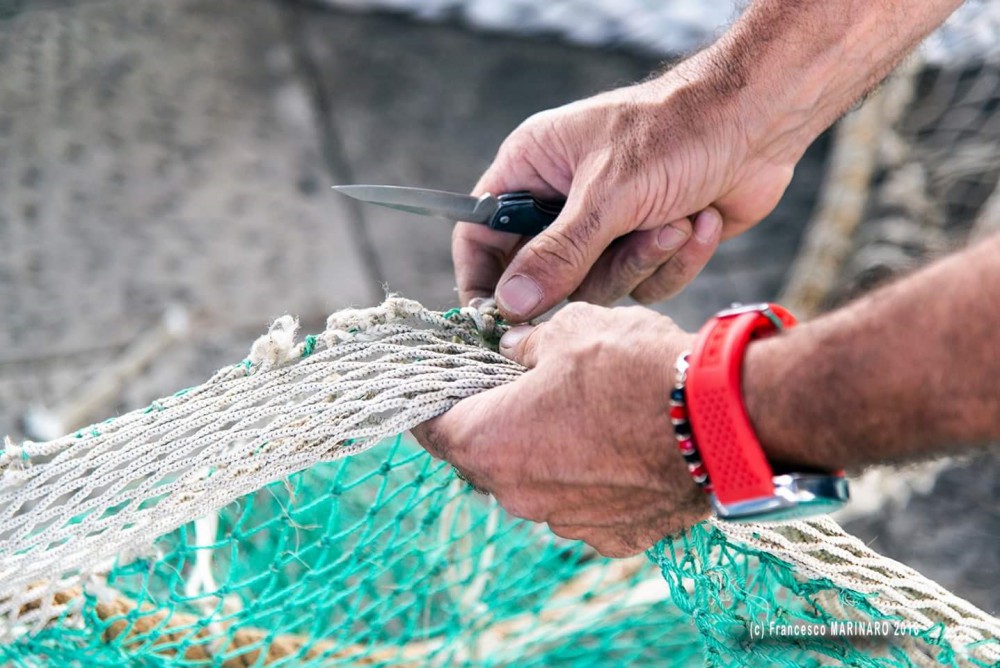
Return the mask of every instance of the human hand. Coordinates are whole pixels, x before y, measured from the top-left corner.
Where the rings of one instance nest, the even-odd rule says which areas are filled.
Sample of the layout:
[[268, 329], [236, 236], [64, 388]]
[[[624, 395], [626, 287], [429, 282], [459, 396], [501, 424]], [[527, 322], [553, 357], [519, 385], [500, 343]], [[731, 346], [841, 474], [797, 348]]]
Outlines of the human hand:
[[502, 314], [514, 323], [540, 315], [567, 297], [605, 305], [628, 293], [643, 304], [672, 297], [700, 272], [721, 241], [757, 223], [773, 209], [790, 181], [797, 156], [751, 140], [732, 92], [716, 91], [687, 62], [658, 79], [606, 93], [531, 116], [506, 139], [494, 161], [473, 190], [477, 194], [528, 190], [541, 199], [567, 198], [563, 213], [544, 233], [529, 239], [462, 222], [454, 228], [452, 250], [461, 301], [496, 295]]
[[516, 381], [463, 400], [443, 415], [412, 430], [426, 450], [452, 464], [474, 486], [494, 495], [502, 507], [515, 516], [546, 523], [557, 536], [586, 541], [604, 555], [618, 557], [639, 553], [658, 540], [709, 516], [707, 496], [693, 481], [676, 449], [668, 413], [674, 361], [681, 352], [690, 348], [693, 337], [664, 316], [641, 307], [611, 309], [585, 304], [570, 304], [541, 326], [512, 328], [502, 339], [501, 352], [531, 369]]

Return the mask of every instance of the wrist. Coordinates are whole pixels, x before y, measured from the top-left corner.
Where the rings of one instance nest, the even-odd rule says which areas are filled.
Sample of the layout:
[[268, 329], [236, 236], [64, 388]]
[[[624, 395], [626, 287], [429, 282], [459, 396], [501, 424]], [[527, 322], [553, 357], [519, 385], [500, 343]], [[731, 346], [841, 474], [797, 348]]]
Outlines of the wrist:
[[795, 425], [802, 421], [790, 420], [784, 413], [783, 390], [789, 379], [785, 377], [781, 357], [786, 337], [776, 336], [757, 341], [748, 346], [743, 360], [742, 395], [748, 417], [768, 459], [780, 466], [799, 464], [794, 445], [802, 436], [793, 433]]
[[[801, 465], [801, 460], [787, 457], [779, 450], [765, 448], [750, 416], [744, 390], [749, 352], [754, 346], [795, 324], [795, 317], [776, 304], [755, 304], [736, 307], [719, 313], [700, 330], [690, 354], [681, 356], [677, 363], [677, 386], [671, 396], [674, 406], [671, 412], [678, 448], [688, 465], [692, 477], [711, 494], [712, 503], [720, 517], [734, 520], [799, 517], [839, 508], [848, 497], [847, 484], [841, 471], [824, 471], [827, 467]], [[783, 466], [787, 462], [800, 462], [796, 465]]]
[[814, 384], [805, 377], [807, 373], [821, 363], [816, 350], [808, 350], [803, 347], [810, 339], [806, 324], [769, 338], [756, 341], [747, 347], [743, 363], [742, 394], [748, 417], [768, 459], [781, 469], [804, 467], [829, 470], [845, 468], [846, 463], [829, 430], [830, 407], [826, 405], [823, 389], [817, 391]]
[[860, 99], [874, 88], [919, 41], [938, 25], [960, 4], [960, 0], [938, 0], [914, 3], [839, 3], [789, 3], [782, 0], [757, 0], [721, 39], [705, 52], [713, 70], [724, 72], [745, 113], [745, 130], [750, 147], [775, 164], [796, 162], [810, 143]]

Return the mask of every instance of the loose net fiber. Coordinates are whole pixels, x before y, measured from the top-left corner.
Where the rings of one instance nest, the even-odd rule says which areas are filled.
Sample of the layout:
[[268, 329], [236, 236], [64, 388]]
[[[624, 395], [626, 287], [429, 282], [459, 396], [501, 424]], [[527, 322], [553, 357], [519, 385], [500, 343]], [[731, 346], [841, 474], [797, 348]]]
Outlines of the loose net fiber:
[[[853, 666], [996, 665], [1000, 658], [1000, 623], [901, 564], [882, 558], [828, 520], [774, 524], [728, 524], [712, 520], [661, 542], [644, 557], [609, 561], [536, 525], [508, 518], [490, 498], [474, 493], [444, 465], [399, 434], [470, 395], [516, 379], [525, 370], [492, 351], [501, 328], [486, 307], [433, 313], [410, 301], [392, 297], [378, 308], [336, 312], [323, 333], [296, 341], [293, 319], [280, 318], [241, 363], [222, 370], [204, 384], [51, 442], [7, 443], [0, 466], [0, 657], [8, 665], [246, 666], [251, 665], [700, 665], [849, 665]], [[852, 622], [838, 631], [848, 635], [883, 630], [888, 638], [809, 637], [755, 639], [753, 626], [771, 624]]]

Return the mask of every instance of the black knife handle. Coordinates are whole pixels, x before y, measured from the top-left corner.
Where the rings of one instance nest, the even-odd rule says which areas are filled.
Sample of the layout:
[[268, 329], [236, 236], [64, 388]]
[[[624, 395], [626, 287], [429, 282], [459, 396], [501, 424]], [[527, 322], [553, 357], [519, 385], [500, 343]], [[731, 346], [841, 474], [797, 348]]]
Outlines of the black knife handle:
[[563, 202], [542, 202], [535, 199], [528, 191], [519, 191], [499, 195], [497, 199], [499, 206], [488, 224], [492, 229], [521, 235], [532, 236], [544, 231], [557, 217], [563, 206]]

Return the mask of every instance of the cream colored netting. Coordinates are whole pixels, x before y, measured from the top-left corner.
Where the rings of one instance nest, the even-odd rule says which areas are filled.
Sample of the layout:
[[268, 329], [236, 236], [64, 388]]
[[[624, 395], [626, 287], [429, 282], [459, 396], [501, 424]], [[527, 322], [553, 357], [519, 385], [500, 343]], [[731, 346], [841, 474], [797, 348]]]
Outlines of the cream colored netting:
[[[796, 666], [807, 656], [863, 665], [921, 665], [946, 658], [948, 664], [990, 665], [1000, 660], [999, 621], [899, 563], [880, 557], [827, 519], [779, 524], [734, 524], [714, 520], [659, 544], [649, 554], [668, 584], [645, 561], [611, 562], [507, 517], [490, 501], [466, 494], [462, 484], [413, 446], [401, 463], [371, 446], [445, 411], [463, 398], [516, 379], [525, 370], [491, 350], [502, 330], [486, 305], [435, 313], [410, 300], [391, 298], [377, 308], [335, 312], [323, 333], [296, 341], [294, 319], [280, 318], [240, 364], [223, 369], [203, 385], [179, 392], [147, 407], [50, 442], [8, 444], [0, 460], [0, 635], [6, 658], [30, 666], [42, 651], [72, 658], [110, 652], [117, 657], [242, 665], [268, 662], [340, 659], [373, 663], [420, 663], [429, 656], [478, 664], [538, 655], [543, 663], [596, 642], [609, 659], [630, 651], [706, 653], [711, 662], [732, 665], [777, 661]], [[776, 615], [787, 622], [890, 621], [908, 632], [878, 646], [747, 643], [750, 624]], [[378, 611], [364, 631], [353, 629], [363, 613], [330, 613], [329, 630], [308, 630], [309, 606], [293, 612], [291, 604], [319, 587], [340, 587]], [[385, 561], [418, 545], [416, 565], [393, 577], [393, 588], [427, 589], [422, 614], [378, 607]], [[368, 499], [355, 492], [346, 506], [343, 478], [348, 463], [365, 461], [363, 480], [383, 476]], [[331, 551], [360, 556], [312, 583]], [[441, 483], [412, 503], [394, 506], [405, 489], [413, 493], [435, 475]], [[246, 529], [249, 517], [267, 527], [274, 515], [287, 519], [286, 533]], [[449, 622], [434, 621], [434, 605], [455, 605], [466, 613]], [[275, 570], [276, 553], [300, 560], [293, 575]], [[331, 519], [360, 518], [353, 529], [320, 527]], [[240, 571], [242, 553], [271, 555]], [[495, 587], [520, 600], [489, 604]], [[700, 639], [681, 620], [678, 609], [692, 614]], [[530, 557], [515, 580], [504, 568]], [[263, 611], [257, 597], [284, 591]], [[659, 614], [656, 632], [635, 624]], [[374, 562], [370, 554], [379, 540], [390, 541]], [[316, 527], [295, 513], [319, 512]], [[553, 585], [539, 599], [543, 572]], [[519, 556], [498, 557], [505, 547], [516, 546]], [[396, 628], [398, 636], [364, 635]], [[248, 593], [261, 577], [271, 584]], [[460, 592], [445, 603], [440, 592]]]

